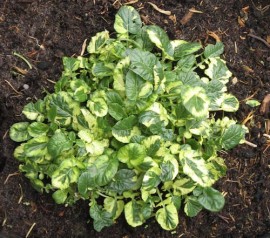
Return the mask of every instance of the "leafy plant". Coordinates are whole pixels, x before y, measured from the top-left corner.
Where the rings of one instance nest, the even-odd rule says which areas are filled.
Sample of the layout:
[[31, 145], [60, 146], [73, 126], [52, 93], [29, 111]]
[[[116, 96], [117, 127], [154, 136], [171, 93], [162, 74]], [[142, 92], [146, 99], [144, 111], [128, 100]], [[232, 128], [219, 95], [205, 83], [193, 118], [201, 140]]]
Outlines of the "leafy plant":
[[227, 92], [226, 85], [232, 75], [220, 57], [224, 49], [223, 44], [219, 42], [214, 45], [208, 45], [204, 49], [200, 43], [181, 40], [171, 41], [164, 30], [155, 25], [143, 26], [138, 12], [130, 6], [124, 6], [117, 12], [114, 27], [117, 33], [117, 38], [111, 38], [108, 31], [98, 32], [91, 40], [87, 49], [90, 54], [85, 57], [63, 57], [64, 70], [60, 79], [55, 86], [55, 91], [41, 100], [27, 104], [23, 109], [23, 113], [29, 121], [16, 123], [10, 128], [10, 138], [17, 142], [23, 142], [14, 150], [14, 157], [21, 162], [20, 169], [31, 182], [35, 189], [48, 192], [53, 191], [52, 195], [56, 203], [72, 204], [81, 199], [90, 200], [90, 215], [94, 221], [94, 228], [98, 231], [112, 224], [124, 212], [127, 222], [134, 227], [141, 225], [149, 218], [154, 216], [163, 229], [170, 230], [175, 229], [178, 223], [178, 210], [182, 208], [189, 217], [195, 216], [204, 208], [213, 212], [220, 211], [224, 205], [224, 196], [211, 186], [226, 173], [226, 166], [223, 159], [218, 155], [218, 151], [231, 149], [243, 141], [247, 129], [227, 117], [216, 119], [213, 112], [218, 111], [235, 112], [238, 108], [238, 100]]

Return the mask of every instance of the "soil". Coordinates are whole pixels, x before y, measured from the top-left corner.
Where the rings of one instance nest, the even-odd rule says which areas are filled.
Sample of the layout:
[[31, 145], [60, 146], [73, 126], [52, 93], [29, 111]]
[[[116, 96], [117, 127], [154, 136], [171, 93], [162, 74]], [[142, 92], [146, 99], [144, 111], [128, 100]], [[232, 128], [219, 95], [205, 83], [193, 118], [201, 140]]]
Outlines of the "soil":
[[[224, 58], [233, 74], [233, 79], [227, 88], [241, 101], [239, 112], [229, 115], [246, 124], [250, 132], [246, 139], [258, 146], [254, 147], [244, 144], [224, 154], [228, 168], [227, 175], [214, 186], [225, 194], [226, 204], [220, 213], [201, 212], [196, 218], [187, 218], [181, 210], [179, 216], [180, 224], [174, 232], [163, 231], [154, 220], [148, 221], [146, 225], [136, 228], [130, 228], [122, 217], [112, 226], [99, 233], [94, 231], [89, 215], [87, 202], [81, 202], [72, 207], [67, 207], [56, 205], [49, 194], [39, 194], [31, 187], [29, 182], [18, 170], [19, 163], [12, 156], [16, 144], [10, 140], [7, 133], [12, 123], [24, 120], [20, 112], [26, 103], [44, 97], [46, 91], [52, 92], [53, 82], [59, 78], [62, 69], [61, 56], [79, 55], [84, 40], [105, 29], [113, 32], [114, 16], [121, 5], [128, 0], [53, 0], [49, 1], [35, 0], [3, 0], [0, 4], [0, 121], [1, 154], [0, 161], [0, 237], [54, 237], [121, 237], [126, 238], [141, 237], [270, 237], [270, 146], [270, 140], [262, 135], [269, 132], [269, 113], [261, 113], [259, 107], [251, 108], [245, 104], [245, 99], [253, 97], [261, 102], [270, 90], [270, 2], [265, 0], [150, 0], [161, 9], [171, 11], [171, 17], [156, 10], [145, 1], [129, 1], [140, 13], [146, 24], [156, 24], [164, 28], [172, 39], [182, 39], [190, 41], [200, 41], [204, 44], [216, 42], [210, 32], [215, 33], [225, 45]], [[31, 70], [20, 57], [13, 54], [15, 52], [24, 56], [33, 67]], [[197, 11], [189, 18], [182, 19], [192, 7]]]

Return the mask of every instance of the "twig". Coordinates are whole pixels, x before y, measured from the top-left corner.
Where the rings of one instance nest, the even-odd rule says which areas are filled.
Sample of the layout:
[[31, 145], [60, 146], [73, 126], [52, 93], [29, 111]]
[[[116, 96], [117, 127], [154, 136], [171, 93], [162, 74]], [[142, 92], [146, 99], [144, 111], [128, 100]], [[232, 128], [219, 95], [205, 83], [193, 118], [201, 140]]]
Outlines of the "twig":
[[265, 44], [268, 48], [270, 48], [270, 44], [266, 41], [260, 37], [257, 36], [253, 34], [250, 33], [247, 35], [258, 40]]
[[126, 5], [133, 4], [138, 2], [138, 0], [132, 0], [134, 1], [130, 1], [123, 4]]
[[23, 191], [21, 185], [19, 184], [21, 194], [19, 200], [18, 199], [18, 204], [20, 204], [23, 198]]
[[83, 56], [84, 52], [85, 52], [87, 39], [85, 39], [83, 43], [81, 51], [80, 56]]
[[5, 210], [5, 213], [4, 211], [5, 215], [4, 219], [2, 223], [2, 226], [6, 226], [5, 225], [7, 221], [7, 215]]
[[149, 2], [147, 3], [150, 4], [154, 9], [163, 14], [170, 16], [171, 15], [171, 11], [167, 11], [159, 8], [160, 7], [156, 7], [158, 6], [154, 4], [155, 3]]
[[244, 143], [254, 148], [258, 147], [257, 146], [257, 145], [248, 141], [245, 141]]
[[270, 135], [266, 134], [264, 134], [262, 135], [270, 139]]
[[56, 82], [52, 80], [48, 79], [46, 79], [47, 81], [53, 84], [56, 84]]
[[22, 93], [18, 92], [12, 85], [9, 81], [5, 80], [5, 81], [17, 94], [22, 95]]
[[13, 55], [18, 57], [22, 59], [28, 66], [31, 70], [32, 68], [32, 66], [28, 60], [23, 56], [18, 53], [14, 52], [13, 51]]
[[28, 237], [36, 224], [37, 223], [33, 223], [26, 235], [25, 238], [29, 238]]
[[16, 173], [9, 174], [4, 182], [4, 185], [8, 182], [9, 178], [13, 176], [19, 175], [19, 173], [18, 172], [14, 172]]

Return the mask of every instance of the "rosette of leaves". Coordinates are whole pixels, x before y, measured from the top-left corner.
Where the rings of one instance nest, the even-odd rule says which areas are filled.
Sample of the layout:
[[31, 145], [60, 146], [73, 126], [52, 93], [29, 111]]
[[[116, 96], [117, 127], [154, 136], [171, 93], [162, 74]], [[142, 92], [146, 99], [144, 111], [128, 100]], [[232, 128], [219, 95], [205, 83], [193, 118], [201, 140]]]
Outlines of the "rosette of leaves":
[[89, 54], [83, 57], [63, 57], [64, 70], [60, 79], [56, 84], [54, 92], [49, 94], [43, 99], [27, 104], [22, 111], [28, 121], [16, 123], [10, 129], [10, 139], [20, 143], [14, 152], [14, 157], [20, 161], [20, 169], [38, 191], [53, 192], [52, 196], [57, 204], [74, 204], [78, 199], [90, 200], [90, 215], [93, 219], [94, 228], [98, 231], [113, 224], [123, 212], [128, 223], [134, 227], [141, 225], [149, 218], [154, 217], [164, 230], [174, 230], [179, 222], [178, 210], [182, 208], [189, 217], [196, 216], [203, 208], [213, 212], [220, 211], [224, 205], [223, 194], [212, 187], [217, 180], [225, 175], [226, 167], [223, 159], [218, 155], [218, 151], [231, 149], [243, 141], [247, 129], [227, 117], [215, 119], [213, 112], [218, 111], [235, 112], [239, 105], [238, 100], [228, 92], [226, 85], [232, 75], [220, 57], [224, 49], [223, 43], [209, 44], [204, 49], [200, 43], [181, 40], [171, 40], [163, 29], [154, 25], [143, 25], [140, 16], [136, 10], [129, 6], [124, 6], [117, 12], [114, 26], [117, 38], [111, 38], [108, 31], [99, 32], [91, 39], [87, 49]]

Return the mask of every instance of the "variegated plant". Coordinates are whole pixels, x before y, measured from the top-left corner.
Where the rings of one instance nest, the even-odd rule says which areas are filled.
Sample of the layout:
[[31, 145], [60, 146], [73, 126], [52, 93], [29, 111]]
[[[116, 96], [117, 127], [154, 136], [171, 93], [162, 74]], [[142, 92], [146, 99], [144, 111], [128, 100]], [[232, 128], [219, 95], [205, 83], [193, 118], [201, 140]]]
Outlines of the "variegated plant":
[[117, 38], [111, 38], [108, 31], [97, 33], [91, 40], [87, 49], [89, 54], [84, 57], [63, 57], [64, 72], [55, 86], [55, 91], [37, 102], [32, 102], [24, 107], [23, 113], [29, 121], [14, 124], [10, 130], [10, 139], [22, 143], [15, 149], [14, 156], [21, 162], [20, 169], [38, 191], [53, 192], [53, 197], [56, 203], [72, 204], [80, 199], [90, 200], [90, 215], [94, 221], [94, 228], [99, 231], [106, 226], [111, 226], [124, 210], [127, 222], [134, 227], [141, 225], [149, 218], [154, 216], [163, 229], [170, 230], [175, 229], [178, 223], [178, 210], [182, 208], [189, 217], [196, 216], [203, 208], [215, 212], [221, 210], [224, 204], [223, 194], [212, 187], [217, 180], [225, 175], [226, 167], [223, 159], [218, 155], [218, 151], [231, 149], [244, 140], [246, 129], [227, 117], [217, 119], [212, 112], [223, 110], [229, 112], [237, 111], [239, 105], [238, 100], [227, 92], [226, 85], [232, 75], [220, 57], [223, 52], [223, 44], [219, 42], [214, 45], [209, 45], [204, 48], [197, 42], [190, 43], [183, 40], [170, 40], [164, 30], [157, 26], [143, 26], [138, 12], [130, 6], [123, 6], [117, 14], [114, 26], [117, 33]]

